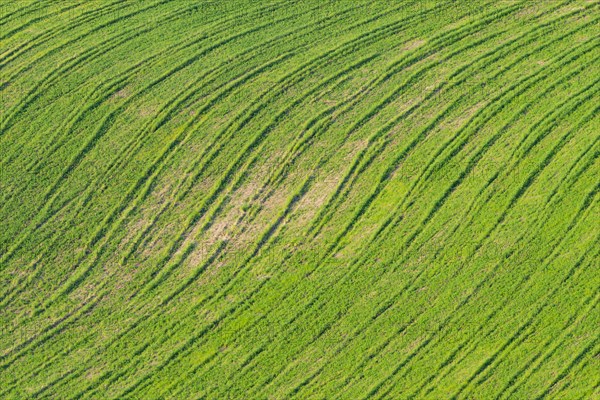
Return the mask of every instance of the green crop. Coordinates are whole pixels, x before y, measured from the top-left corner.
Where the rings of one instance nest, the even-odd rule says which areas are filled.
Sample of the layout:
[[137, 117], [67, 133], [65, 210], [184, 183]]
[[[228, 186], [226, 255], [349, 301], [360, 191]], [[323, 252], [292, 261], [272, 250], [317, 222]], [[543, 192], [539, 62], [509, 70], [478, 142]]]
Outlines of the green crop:
[[0, 5], [0, 398], [347, 399], [590, 399], [600, 397], [600, 2], [581, 0], [370, 1], [40, 0], [4, 0]]

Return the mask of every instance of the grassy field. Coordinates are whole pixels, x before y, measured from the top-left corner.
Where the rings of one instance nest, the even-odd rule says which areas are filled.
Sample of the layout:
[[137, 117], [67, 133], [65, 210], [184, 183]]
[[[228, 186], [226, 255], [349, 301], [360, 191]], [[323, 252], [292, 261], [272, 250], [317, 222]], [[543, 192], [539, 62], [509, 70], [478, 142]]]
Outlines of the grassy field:
[[44, 0], [2, 0], [0, 4], [0, 399], [155, 399], [600, 399], [600, 2], [596, 0], [434, 0], [372, 1]]

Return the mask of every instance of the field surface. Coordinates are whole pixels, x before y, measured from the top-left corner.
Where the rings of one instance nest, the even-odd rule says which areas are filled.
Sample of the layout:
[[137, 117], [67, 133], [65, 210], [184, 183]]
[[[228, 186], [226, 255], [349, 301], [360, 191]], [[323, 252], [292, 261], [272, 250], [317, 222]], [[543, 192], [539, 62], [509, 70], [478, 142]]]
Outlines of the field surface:
[[0, 398], [5, 399], [506, 399], [600, 399], [600, 4], [597, 0], [341, 1], [73, 0], [1, 0], [0, 11]]

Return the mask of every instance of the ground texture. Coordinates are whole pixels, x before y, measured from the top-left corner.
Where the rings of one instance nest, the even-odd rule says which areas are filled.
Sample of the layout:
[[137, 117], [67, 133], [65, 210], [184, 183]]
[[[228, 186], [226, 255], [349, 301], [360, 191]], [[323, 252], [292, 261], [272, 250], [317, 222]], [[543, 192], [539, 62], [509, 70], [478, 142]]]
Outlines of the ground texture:
[[0, 398], [347, 399], [379, 398], [394, 399], [600, 399], [600, 114], [600, 3], [596, 1], [371, 1], [219, 1], [3, 0], [0, 5]]

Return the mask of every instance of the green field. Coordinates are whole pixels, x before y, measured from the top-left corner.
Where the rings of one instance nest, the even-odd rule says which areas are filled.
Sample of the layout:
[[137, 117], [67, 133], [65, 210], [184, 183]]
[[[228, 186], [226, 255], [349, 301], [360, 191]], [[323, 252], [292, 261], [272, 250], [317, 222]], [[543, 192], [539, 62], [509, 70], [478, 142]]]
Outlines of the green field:
[[416, 0], [260, 1], [238, 0], [0, 0], [0, 399], [105, 399], [600, 399], [600, 0]]

